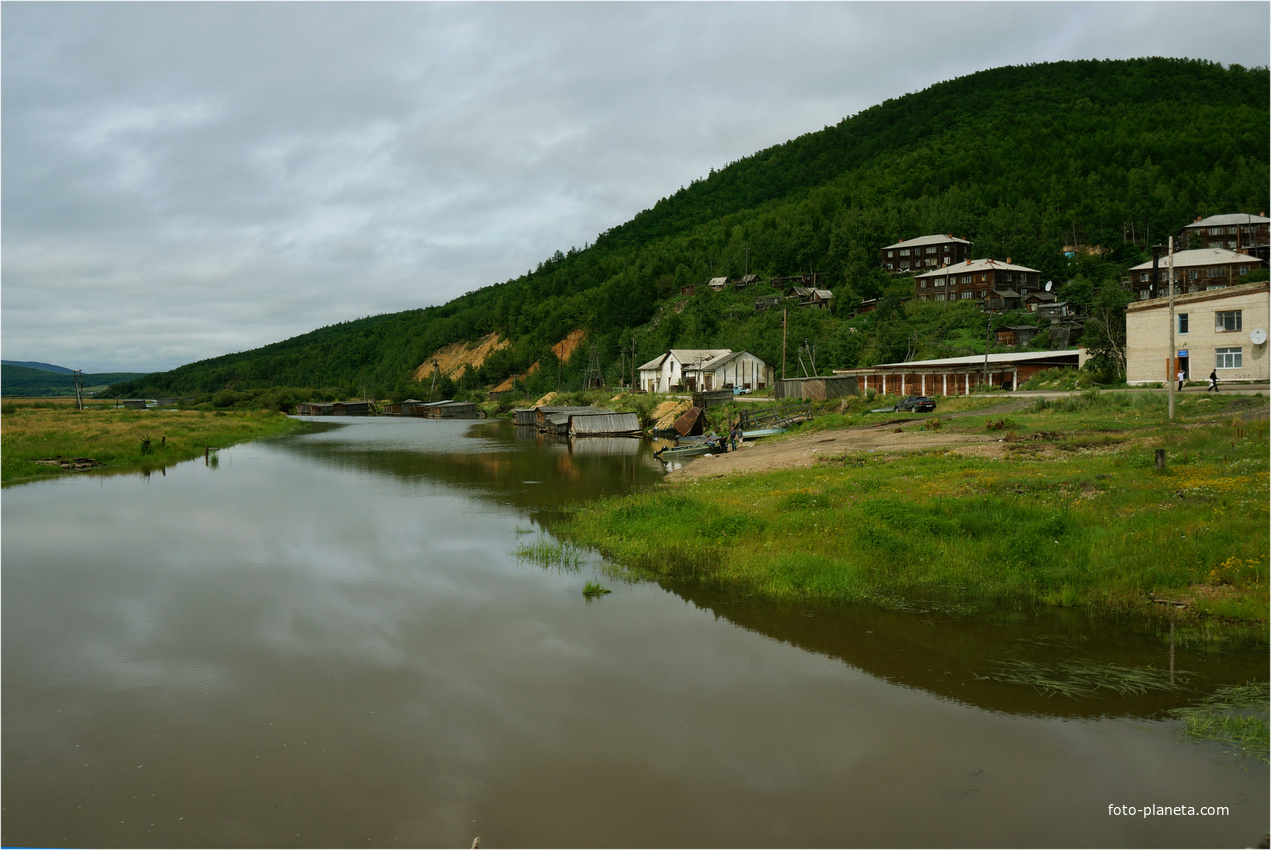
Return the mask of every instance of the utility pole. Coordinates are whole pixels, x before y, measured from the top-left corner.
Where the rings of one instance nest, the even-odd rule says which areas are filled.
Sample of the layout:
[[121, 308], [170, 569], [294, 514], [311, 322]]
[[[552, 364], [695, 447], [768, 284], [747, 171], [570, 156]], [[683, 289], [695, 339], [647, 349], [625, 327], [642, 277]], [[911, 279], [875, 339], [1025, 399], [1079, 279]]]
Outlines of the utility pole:
[[76, 396], [76, 409], [83, 411], [84, 407], [82, 387], [82, 370], [74, 370], [74, 384]]
[[992, 330], [992, 319], [986, 321], [986, 347], [984, 363], [984, 375], [983, 382], [986, 387], [989, 382], [989, 350], [991, 342]]
[[782, 380], [786, 380], [786, 346], [787, 332], [788, 308], [783, 311], [783, 334], [782, 357]]
[[433, 359], [434, 371], [430, 393], [430, 397], [429, 401], [431, 402], [435, 401], [435, 393], [439, 369], [439, 364], [437, 359]]
[[1174, 263], [1174, 240], [1172, 235], [1169, 240], [1168, 273], [1169, 301], [1169, 360], [1170, 368], [1167, 376], [1169, 383], [1168, 406], [1168, 419], [1173, 420], [1175, 416], [1175, 382], [1178, 369], [1178, 362], [1175, 338], [1175, 320]]

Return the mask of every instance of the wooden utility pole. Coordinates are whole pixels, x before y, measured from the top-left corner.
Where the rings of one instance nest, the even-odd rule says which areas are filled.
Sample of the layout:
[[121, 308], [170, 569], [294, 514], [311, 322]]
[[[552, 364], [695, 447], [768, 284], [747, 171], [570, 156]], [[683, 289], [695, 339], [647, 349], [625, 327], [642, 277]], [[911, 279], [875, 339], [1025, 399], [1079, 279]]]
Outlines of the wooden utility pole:
[[786, 380], [786, 346], [787, 332], [788, 308], [783, 311], [783, 334], [782, 357], [782, 380]]
[[1169, 382], [1168, 407], [1168, 419], [1173, 420], [1175, 416], [1175, 384], [1178, 368], [1177, 351], [1175, 347], [1175, 323], [1174, 260], [1174, 240], [1172, 235], [1169, 240], [1168, 270], [1169, 324], [1169, 355], [1170, 369], [1167, 377]]
[[983, 383], [986, 387], [989, 382], [989, 350], [991, 342], [992, 332], [992, 323], [991, 319], [986, 322], [986, 347], [984, 363], [984, 374]]
[[76, 410], [84, 410], [82, 383], [82, 370], [74, 370], [74, 385], [76, 397]]
[[434, 371], [430, 393], [430, 397], [429, 401], [431, 402], [435, 401], [435, 393], [439, 369], [439, 363], [435, 358], [433, 361]]

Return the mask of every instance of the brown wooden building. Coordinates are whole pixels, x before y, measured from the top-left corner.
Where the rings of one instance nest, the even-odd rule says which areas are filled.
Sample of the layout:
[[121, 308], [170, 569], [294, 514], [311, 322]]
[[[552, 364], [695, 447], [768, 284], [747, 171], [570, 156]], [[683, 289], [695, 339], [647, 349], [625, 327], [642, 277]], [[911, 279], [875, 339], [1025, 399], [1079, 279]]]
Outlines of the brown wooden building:
[[915, 295], [919, 300], [946, 301], [975, 299], [984, 300], [994, 297], [995, 290], [1000, 296], [1007, 291], [1022, 296], [1041, 289], [1040, 270], [1012, 264], [1009, 257], [1005, 262], [989, 259], [970, 259], [958, 264], [917, 275], [914, 279]]
[[907, 273], [918, 273], [965, 261], [969, 256], [971, 242], [948, 234], [936, 234], [909, 239], [881, 248], [880, 263], [884, 270], [900, 274]]
[[1185, 249], [1208, 248], [1220, 248], [1255, 257], [1265, 262], [1271, 259], [1271, 219], [1262, 214], [1237, 213], [1210, 216], [1206, 218], [1197, 217], [1195, 221], [1181, 229], [1178, 234], [1177, 246]]
[[[1173, 267], [1176, 294], [1201, 292], [1237, 284], [1243, 275], [1266, 266], [1265, 262], [1257, 257], [1221, 248], [1205, 248], [1174, 252]], [[1135, 300], [1146, 300], [1150, 298], [1168, 296], [1168, 255], [1162, 255], [1158, 261], [1155, 283], [1153, 279], [1153, 264], [1150, 260], [1130, 268], [1127, 284]]]

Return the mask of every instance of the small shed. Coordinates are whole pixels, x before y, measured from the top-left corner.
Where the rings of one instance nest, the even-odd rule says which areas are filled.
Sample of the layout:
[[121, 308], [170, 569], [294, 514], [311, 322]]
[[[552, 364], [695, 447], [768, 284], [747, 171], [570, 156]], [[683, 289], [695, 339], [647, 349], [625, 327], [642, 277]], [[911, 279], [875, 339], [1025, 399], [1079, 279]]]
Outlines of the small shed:
[[1038, 332], [1038, 328], [1034, 326], [1008, 326], [996, 330], [996, 336], [999, 344], [1009, 346], [1026, 347]]
[[714, 406], [718, 406], [731, 402], [734, 397], [733, 389], [729, 389], [702, 391], [692, 393], [692, 402], [694, 406], [704, 410]]
[[576, 436], [606, 436], [639, 435], [641, 428], [638, 414], [631, 412], [627, 413], [612, 413], [569, 416], [569, 434]]

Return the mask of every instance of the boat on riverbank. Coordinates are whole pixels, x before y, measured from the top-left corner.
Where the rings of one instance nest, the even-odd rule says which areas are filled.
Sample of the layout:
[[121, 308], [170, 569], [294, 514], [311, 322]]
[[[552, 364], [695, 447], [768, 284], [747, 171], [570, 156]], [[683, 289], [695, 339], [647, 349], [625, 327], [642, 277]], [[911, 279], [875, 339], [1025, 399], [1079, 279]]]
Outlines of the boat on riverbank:
[[653, 456], [660, 460], [665, 461], [697, 457], [709, 454], [725, 453], [726, 449], [722, 444], [706, 442], [684, 445], [663, 448], [656, 451]]

